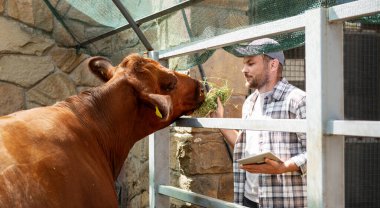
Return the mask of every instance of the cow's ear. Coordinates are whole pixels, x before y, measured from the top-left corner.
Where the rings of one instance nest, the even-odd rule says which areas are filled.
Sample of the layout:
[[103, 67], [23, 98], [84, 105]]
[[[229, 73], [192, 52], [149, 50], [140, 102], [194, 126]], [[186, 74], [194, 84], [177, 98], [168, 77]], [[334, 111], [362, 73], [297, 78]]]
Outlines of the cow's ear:
[[151, 115], [154, 116], [156, 116], [161, 119], [166, 120], [168, 120], [172, 113], [172, 109], [173, 107], [170, 96], [166, 95], [154, 94], [144, 94], [139, 98], [149, 103], [155, 108], [155, 115]]
[[101, 79], [106, 82], [106, 81], [110, 80], [113, 76], [114, 67], [108, 59], [104, 57], [93, 57], [89, 59], [88, 65], [89, 67], [94, 74]]

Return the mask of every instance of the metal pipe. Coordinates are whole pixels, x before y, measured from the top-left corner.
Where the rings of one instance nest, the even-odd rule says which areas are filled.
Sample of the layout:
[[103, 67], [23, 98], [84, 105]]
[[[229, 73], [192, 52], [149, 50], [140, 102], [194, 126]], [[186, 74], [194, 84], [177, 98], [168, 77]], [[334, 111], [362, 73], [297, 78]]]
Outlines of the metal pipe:
[[148, 51], [148, 57], [154, 60], [158, 61], [159, 59], [159, 52], [157, 51]]
[[148, 51], [153, 51], [154, 49], [144, 35], [139, 27], [133, 19], [129, 12], [119, 0], [112, 0], [117, 8], [119, 9], [122, 14], [126, 19], [129, 23], [136, 34], [147, 50]]
[[73, 39], [74, 41], [78, 43], [80, 42], [75, 36], [71, 30], [69, 28], [64, 21], [61, 16], [55, 8], [50, 2], [49, 0], [44, 0], [45, 3], [49, 9], [52, 13], [54, 15], [64, 28], [69, 34]]
[[[190, 1], [185, 1], [178, 4], [174, 6], [159, 12], [153, 14], [142, 18], [135, 21], [137, 25], [142, 25], [142, 24], [150, 21], [163, 16], [165, 15], [179, 10], [192, 5], [199, 2], [203, 1], [205, 0], [188, 0]], [[90, 39], [78, 44], [77, 47], [82, 47], [92, 43], [110, 36], [131, 28], [131, 24], [127, 24], [116, 29], [105, 33]]]
[[[185, 13], [184, 9], [181, 10], [184, 22], [189, 36], [191, 41], [193, 40], [193, 35], [190, 27], [189, 22]], [[209, 92], [210, 89], [208, 84], [207, 82], [207, 78], [204, 71], [202, 64], [197, 64], [200, 74], [202, 79], [205, 84], [206, 91]], [[198, 52], [193, 55], [197, 58], [195, 59], [198, 60], [199, 58]]]

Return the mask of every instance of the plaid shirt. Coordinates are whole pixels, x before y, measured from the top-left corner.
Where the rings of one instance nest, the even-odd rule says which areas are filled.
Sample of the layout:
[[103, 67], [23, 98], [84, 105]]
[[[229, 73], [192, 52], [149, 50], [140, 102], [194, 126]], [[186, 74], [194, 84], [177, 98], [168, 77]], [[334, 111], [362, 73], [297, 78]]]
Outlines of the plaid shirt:
[[[268, 174], [259, 174], [259, 201], [260, 207], [293, 207], [307, 207], [306, 166], [307, 162], [306, 151], [306, 137], [305, 133], [275, 132], [261, 131], [259, 141], [259, 152], [270, 150], [284, 161], [291, 159], [302, 171], [274, 175]], [[274, 119], [306, 119], [306, 97], [305, 92], [288, 83], [286, 79], [284, 78], [276, 84], [272, 93], [265, 97], [263, 111], [265, 115]], [[246, 138], [245, 130], [241, 130], [238, 135], [234, 150], [234, 193], [235, 203], [242, 204], [244, 193], [244, 185], [246, 178], [246, 172], [240, 168], [236, 160], [244, 157]], [[257, 90], [246, 99], [243, 108], [243, 119], [250, 119], [249, 116], [252, 113], [255, 102], [259, 94]]]

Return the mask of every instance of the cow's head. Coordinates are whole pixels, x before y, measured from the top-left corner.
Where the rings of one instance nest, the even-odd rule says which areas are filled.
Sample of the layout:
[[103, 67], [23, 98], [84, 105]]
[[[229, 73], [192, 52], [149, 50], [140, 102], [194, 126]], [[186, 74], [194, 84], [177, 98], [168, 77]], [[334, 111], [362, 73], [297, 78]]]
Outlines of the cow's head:
[[93, 57], [89, 62], [89, 66], [92, 72], [106, 82], [123, 81], [134, 89], [134, 93], [138, 100], [143, 103], [149, 113], [158, 120], [165, 122], [170, 122], [182, 115], [189, 113], [196, 109], [204, 100], [205, 96], [203, 91], [203, 87], [200, 82], [186, 75], [175, 72], [164, 67], [154, 60], [146, 58], [136, 54], [128, 55], [118, 66], [113, 66], [110, 61], [103, 57]]

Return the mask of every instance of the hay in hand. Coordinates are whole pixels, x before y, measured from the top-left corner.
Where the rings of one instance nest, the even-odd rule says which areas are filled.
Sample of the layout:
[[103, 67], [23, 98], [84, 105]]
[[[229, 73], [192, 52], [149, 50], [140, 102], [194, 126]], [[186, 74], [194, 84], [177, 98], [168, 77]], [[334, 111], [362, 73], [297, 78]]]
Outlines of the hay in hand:
[[192, 115], [194, 117], [205, 117], [216, 110], [218, 105], [217, 102], [217, 98], [219, 97], [222, 104], [225, 105], [225, 104], [229, 99], [232, 93], [232, 91], [228, 86], [226, 79], [223, 86], [218, 86], [214, 83], [207, 82], [210, 87], [210, 89], [206, 96], [204, 103], [197, 109], [196, 109]]

